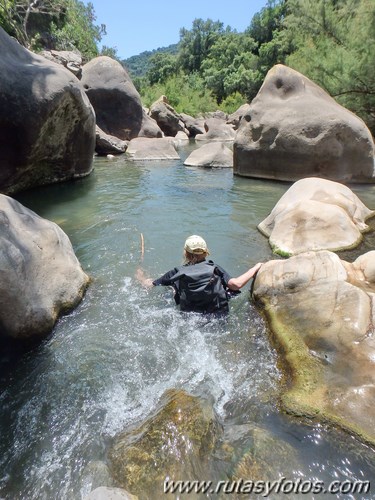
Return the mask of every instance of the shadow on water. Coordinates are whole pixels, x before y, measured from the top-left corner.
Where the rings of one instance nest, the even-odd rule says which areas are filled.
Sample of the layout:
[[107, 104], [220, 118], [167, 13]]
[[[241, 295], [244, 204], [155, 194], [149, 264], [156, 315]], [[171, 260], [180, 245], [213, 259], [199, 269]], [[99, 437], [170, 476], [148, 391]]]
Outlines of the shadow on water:
[[[238, 275], [257, 262], [274, 258], [267, 241], [256, 229], [256, 224], [265, 217], [289, 185], [235, 178], [226, 170], [187, 169], [180, 163], [137, 165], [120, 158], [113, 161], [96, 159], [94, 175], [71, 183], [43, 188], [17, 196], [20, 201], [44, 217], [59, 223], [70, 238], [83, 267], [93, 280], [82, 302], [75, 311], [61, 318], [48, 338], [30, 350], [4, 356], [0, 398], [0, 496], [9, 499], [82, 499], [87, 493], [87, 470], [95, 462], [105, 467], [108, 447], [118, 433], [151, 415], [166, 390], [176, 388], [210, 399], [225, 433], [214, 454], [212, 467], [204, 479], [218, 480], [231, 476], [239, 461], [262, 443], [262, 460], [273, 464], [274, 480], [285, 472], [303, 480], [367, 479], [375, 476], [375, 452], [337, 430], [287, 416], [278, 409], [278, 393], [281, 375], [277, 367], [277, 356], [269, 341], [268, 330], [262, 317], [250, 301], [248, 289], [231, 301], [231, 310], [227, 321], [204, 321], [195, 315], [184, 317], [175, 309], [171, 291], [161, 286], [147, 292], [134, 280], [134, 272], [140, 264], [140, 232], [145, 236], [144, 268], [154, 278], [181, 263], [183, 242], [190, 233], [203, 234], [208, 242], [212, 258], [232, 275]], [[276, 454], [280, 441], [290, 455], [289, 460]], [[338, 495], [337, 498], [362, 498], [358, 496]]]

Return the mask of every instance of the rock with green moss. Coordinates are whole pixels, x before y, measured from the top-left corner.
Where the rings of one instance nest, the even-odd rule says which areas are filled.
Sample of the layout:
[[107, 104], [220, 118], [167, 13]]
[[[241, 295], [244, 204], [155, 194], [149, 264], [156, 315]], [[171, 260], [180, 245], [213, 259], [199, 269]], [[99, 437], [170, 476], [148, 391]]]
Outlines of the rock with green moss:
[[322, 251], [303, 253], [285, 260], [270, 261], [263, 265], [256, 278], [253, 295], [263, 304], [283, 360], [285, 369], [290, 376], [291, 384], [282, 396], [282, 404], [287, 411], [296, 415], [302, 415], [333, 423], [351, 432], [366, 442], [375, 443], [375, 373], [374, 369], [375, 351], [374, 327], [375, 319], [375, 251], [368, 252], [352, 263], [344, 262], [333, 252]]
[[275, 253], [284, 257], [312, 250], [328, 250], [333, 251], [352, 248], [358, 245], [362, 240], [362, 234], [368, 230], [365, 220], [375, 215], [375, 211], [368, 209], [354, 193], [347, 187], [339, 183], [319, 178], [306, 178], [295, 182], [281, 198], [267, 218], [258, 225], [258, 229], [269, 238], [269, 243]]
[[211, 404], [204, 400], [199, 399], [181, 390], [169, 390], [163, 396], [159, 407], [156, 413], [135, 429], [127, 431], [118, 436], [109, 452], [110, 467], [117, 484], [134, 493], [144, 500], [151, 499], [160, 499], [163, 495], [163, 486], [166, 479], [175, 480], [202, 480], [206, 478], [205, 471], [220, 428], [215, 419]]

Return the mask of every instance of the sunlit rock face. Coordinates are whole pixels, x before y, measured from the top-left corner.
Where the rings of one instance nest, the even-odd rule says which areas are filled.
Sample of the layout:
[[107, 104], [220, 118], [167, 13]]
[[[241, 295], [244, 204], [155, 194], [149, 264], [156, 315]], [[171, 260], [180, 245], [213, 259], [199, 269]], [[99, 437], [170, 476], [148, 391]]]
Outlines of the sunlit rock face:
[[362, 234], [369, 229], [365, 221], [375, 215], [375, 211], [368, 209], [361, 201], [348, 187], [336, 182], [318, 178], [308, 178], [295, 182], [277, 203], [269, 216], [258, 225], [258, 229], [269, 238], [270, 245], [275, 253], [285, 256], [292, 255], [311, 250], [317, 251], [325, 249], [334, 251], [351, 248], [357, 246], [363, 238]]
[[16, 201], [4, 195], [0, 195], [0, 336], [20, 340], [28, 340], [42, 337], [50, 333], [58, 317], [74, 307], [80, 302], [89, 280], [88, 276], [83, 271], [75, 255], [68, 236], [54, 223], [42, 218]]
[[180, 157], [174, 146], [174, 140], [171, 138], [145, 138], [142, 137], [133, 139], [129, 143], [126, 153], [132, 160], [179, 160]]
[[163, 492], [163, 485], [166, 478], [170, 478], [176, 481], [181, 480], [201, 480], [205, 478], [205, 471], [220, 428], [215, 419], [211, 403], [192, 396], [181, 390], [171, 390], [166, 392], [156, 413], [137, 428], [123, 433], [116, 438], [114, 444], [109, 453], [110, 466], [117, 484], [144, 499], [161, 499]]
[[350, 263], [341, 260], [336, 254], [327, 251], [303, 253], [285, 260], [272, 260], [262, 266], [255, 281], [254, 295], [263, 305], [287, 372], [290, 376], [291, 385], [282, 396], [282, 404], [287, 411], [299, 415], [304, 415], [333, 423], [355, 434], [365, 441], [375, 444], [375, 339], [374, 335], [375, 309], [375, 251], [368, 252]]
[[321, 88], [303, 75], [288, 67], [279, 64], [273, 67], [268, 73], [259, 92], [243, 115], [234, 143], [234, 173], [242, 176], [292, 181], [307, 177], [315, 176], [342, 182], [375, 182], [374, 165], [374, 143], [370, 132], [363, 121], [351, 112], [340, 105]]
[[151, 118], [155, 120], [158, 125], [163, 132], [165, 136], [175, 137], [178, 132], [183, 132], [188, 133], [188, 131], [185, 127], [184, 123], [179, 115], [169, 103], [166, 96], [161, 96], [161, 98], [154, 102], [150, 107], [150, 114]]
[[194, 166], [210, 168], [232, 168], [233, 164], [233, 152], [225, 144], [218, 142], [214, 142], [205, 144], [192, 152], [185, 161], [183, 165], [190, 166]]
[[213, 117], [214, 118], [207, 118], [204, 125], [205, 129], [205, 134], [198, 134], [194, 137], [196, 141], [217, 141], [221, 142], [224, 141], [228, 141], [233, 142], [235, 135], [234, 127], [230, 124], [226, 123], [226, 119], [217, 118]]
[[117, 61], [106, 56], [101, 56], [93, 59], [83, 66], [81, 82], [96, 113], [96, 123], [106, 134], [114, 136], [122, 140], [129, 140], [138, 136], [155, 137], [162, 137], [162, 132], [154, 120], [150, 118], [142, 107], [140, 96], [123, 66]]
[[36, 186], [81, 177], [91, 172], [95, 141], [95, 114], [79, 80], [69, 71], [62, 66], [29, 51], [12, 38], [0, 27], [0, 115], [0, 191], [8, 194]]

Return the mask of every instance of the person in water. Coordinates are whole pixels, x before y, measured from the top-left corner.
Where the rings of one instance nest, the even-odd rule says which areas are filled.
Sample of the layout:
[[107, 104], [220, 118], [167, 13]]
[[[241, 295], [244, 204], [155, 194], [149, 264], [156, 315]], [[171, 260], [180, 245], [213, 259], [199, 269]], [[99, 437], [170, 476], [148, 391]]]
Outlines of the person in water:
[[175, 293], [175, 300], [182, 311], [206, 313], [227, 313], [229, 309], [228, 300], [234, 295], [240, 293], [240, 289], [246, 285], [256, 274], [263, 263], [258, 263], [243, 274], [235, 278], [231, 277], [223, 268], [212, 261], [206, 259], [210, 253], [204, 239], [197, 235], [192, 235], [186, 239], [184, 247], [184, 256], [185, 262], [183, 266], [175, 267], [156, 280], [146, 278], [142, 269], [138, 269], [136, 277], [144, 287], [161, 286], [173, 286]]

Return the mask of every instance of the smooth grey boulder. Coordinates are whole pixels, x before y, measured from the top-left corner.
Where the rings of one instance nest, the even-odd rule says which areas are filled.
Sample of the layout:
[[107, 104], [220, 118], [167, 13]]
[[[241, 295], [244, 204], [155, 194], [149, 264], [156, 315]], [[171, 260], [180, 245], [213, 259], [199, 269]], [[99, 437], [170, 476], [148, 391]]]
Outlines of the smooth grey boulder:
[[218, 167], [222, 168], [226, 167], [231, 169], [233, 165], [233, 152], [225, 144], [217, 142], [205, 144], [192, 152], [185, 161], [183, 165], [190, 166], [195, 166], [213, 168]]
[[84, 273], [74, 252], [68, 236], [54, 223], [42, 218], [13, 199], [4, 195], [0, 196], [0, 335], [19, 340], [26, 340], [43, 336], [50, 333], [58, 317], [76, 306], [82, 298], [89, 281], [88, 276]]
[[178, 132], [186, 132], [184, 124], [180, 116], [168, 102], [166, 96], [161, 96], [161, 98], [156, 101], [151, 105], [150, 110], [150, 115], [156, 122], [160, 128], [163, 132], [165, 136], [175, 137]]
[[96, 126], [96, 146], [95, 151], [99, 156], [103, 156], [109, 154], [121, 154], [125, 152], [128, 146], [128, 142], [107, 134], [100, 129], [100, 127]]
[[181, 159], [174, 146], [174, 138], [135, 138], [129, 142], [128, 148], [126, 154], [130, 156], [134, 160], [172, 160]]
[[371, 183], [375, 181], [374, 170], [374, 143], [370, 132], [363, 121], [351, 112], [340, 105], [321, 88], [303, 75], [288, 67], [278, 64], [269, 71], [260, 90], [243, 117], [234, 142], [234, 173], [242, 176], [292, 181], [313, 176], [343, 182], [356, 182]]
[[352, 248], [358, 245], [363, 239], [362, 233], [366, 232], [369, 228], [365, 222], [369, 218], [375, 216], [375, 211], [368, 209], [354, 193], [346, 186], [336, 182], [318, 178], [306, 178], [295, 182], [281, 198], [268, 217], [258, 225], [258, 229], [269, 238], [269, 242], [274, 252], [286, 256], [308, 251], [329, 250], [334, 251]]
[[12, 193], [35, 186], [81, 177], [90, 173], [92, 169], [92, 161], [95, 144], [95, 117], [93, 109], [78, 79], [65, 68], [27, 50], [0, 28], [0, 45], [2, 49], [0, 55], [0, 190], [4, 193]]
[[210, 118], [205, 120], [205, 128], [206, 132], [203, 134], [198, 134], [194, 137], [196, 141], [233, 141], [235, 136], [235, 132], [232, 125], [227, 124], [224, 119], [220, 118]]
[[142, 107], [140, 96], [124, 67], [117, 61], [106, 56], [101, 56], [93, 59], [83, 66], [81, 81], [90, 100], [95, 110], [97, 125], [107, 134], [117, 137], [122, 140], [130, 140], [138, 136], [157, 137], [162, 137], [162, 133], [156, 122], [146, 115]]

